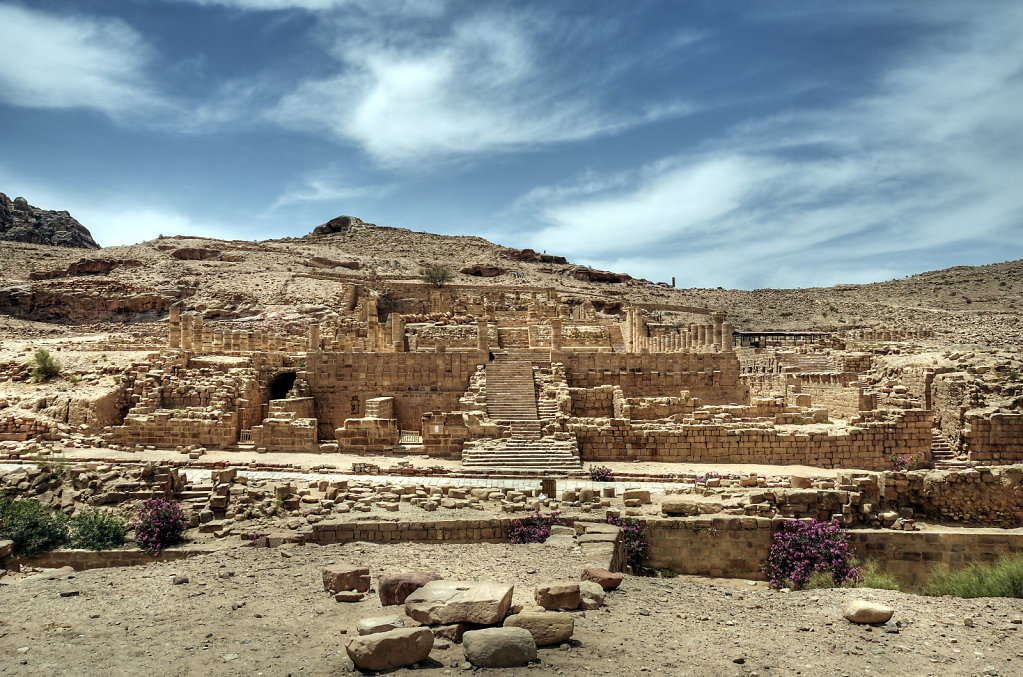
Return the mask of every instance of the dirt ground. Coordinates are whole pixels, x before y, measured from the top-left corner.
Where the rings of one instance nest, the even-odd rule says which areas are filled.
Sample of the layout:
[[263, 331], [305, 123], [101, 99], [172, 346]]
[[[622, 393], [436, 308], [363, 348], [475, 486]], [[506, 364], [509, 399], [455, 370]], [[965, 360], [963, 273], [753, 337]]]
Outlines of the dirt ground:
[[[515, 603], [529, 603], [536, 584], [559, 579], [577, 579], [582, 567], [580, 555], [542, 545], [446, 545], [352, 543], [322, 547], [310, 545], [279, 549], [241, 547], [183, 561], [126, 568], [93, 570], [3, 588], [0, 603], [0, 675], [328, 675], [353, 671], [344, 649], [358, 618], [401, 610], [381, 607], [375, 593], [358, 603], [339, 603], [322, 590], [320, 569], [331, 562], [369, 566], [375, 585], [378, 574], [423, 570], [454, 579], [498, 581], [515, 584]], [[629, 577], [599, 611], [575, 612], [575, 633], [569, 645], [540, 649], [538, 661], [528, 666], [488, 671], [500, 675], [785, 675], [1023, 675], [1023, 626], [1011, 623], [1023, 615], [1018, 601], [1001, 599], [935, 599], [879, 590], [834, 590], [785, 593], [768, 590], [763, 582], [723, 581], [681, 576], [669, 579]], [[840, 607], [853, 596], [888, 604], [896, 609], [891, 627], [856, 626], [843, 619]], [[429, 675], [468, 674], [460, 645], [434, 650], [428, 662], [392, 673]], [[187, 575], [188, 583], [174, 585], [173, 577]]]

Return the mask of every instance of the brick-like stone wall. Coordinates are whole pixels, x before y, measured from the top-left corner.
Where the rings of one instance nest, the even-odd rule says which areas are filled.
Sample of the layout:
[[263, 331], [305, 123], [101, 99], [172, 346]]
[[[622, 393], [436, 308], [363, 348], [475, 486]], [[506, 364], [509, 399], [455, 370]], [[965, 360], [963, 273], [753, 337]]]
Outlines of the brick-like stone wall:
[[[669, 568], [684, 574], [765, 579], [759, 565], [768, 557], [774, 531], [779, 528], [782, 521], [764, 518], [723, 516], [651, 520], [645, 520], [645, 534], [649, 544], [648, 556], [644, 565], [651, 568]], [[957, 568], [976, 562], [992, 562], [1003, 556], [1023, 552], [1023, 534], [992, 529], [946, 530], [939, 532], [854, 529], [848, 532], [856, 557], [879, 559], [887, 570], [904, 584], [915, 585], [925, 582], [933, 565]]]
[[571, 426], [578, 440], [582, 461], [621, 461], [632, 460], [668, 462], [741, 463], [788, 465], [807, 465], [829, 468], [857, 468], [877, 470], [889, 468], [891, 455], [911, 455], [925, 463], [930, 461], [930, 413], [922, 410], [907, 410], [897, 421], [869, 422], [833, 433], [817, 432], [782, 434], [775, 429], [727, 427], [720, 425], [685, 424], [670, 425], [636, 424], [623, 418], [598, 423], [582, 422]]
[[734, 353], [700, 353], [690, 352], [647, 354], [602, 353], [562, 351], [552, 354], [552, 361], [564, 363], [568, 385], [575, 388], [591, 388], [607, 385], [616, 385], [621, 387], [626, 397], [677, 397], [682, 390], [687, 390], [705, 404], [744, 403], [748, 401], [748, 388], [739, 381], [739, 362]]
[[969, 452], [969, 460], [979, 462], [1010, 463], [1023, 462], [1023, 414], [994, 412], [989, 414], [970, 411], [965, 417], [966, 426], [961, 439], [962, 447]]
[[393, 397], [395, 414], [400, 429], [420, 430], [422, 415], [429, 411], [454, 411], [459, 409], [459, 399], [467, 389], [470, 377], [478, 365], [486, 363], [487, 355], [475, 352], [441, 353], [309, 353], [303, 374], [316, 401], [316, 410], [321, 439], [333, 438], [335, 429], [341, 427], [345, 419], [363, 417], [365, 410], [364, 400], [376, 397]]

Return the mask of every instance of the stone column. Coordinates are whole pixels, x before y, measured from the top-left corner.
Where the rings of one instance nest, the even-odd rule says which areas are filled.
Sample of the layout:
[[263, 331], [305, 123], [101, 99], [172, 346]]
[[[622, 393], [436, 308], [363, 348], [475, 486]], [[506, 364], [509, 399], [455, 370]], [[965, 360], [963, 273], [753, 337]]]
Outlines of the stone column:
[[178, 349], [180, 346], [180, 307], [176, 305], [172, 305], [169, 310], [168, 345], [169, 349]]
[[489, 323], [485, 321], [477, 321], [477, 351], [489, 353]]
[[320, 348], [320, 340], [319, 333], [320, 329], [319, 324], [314, 322], [309, 324], [308, 345], [308, 350], [311, 352], [319, 352]]
[[191, 324], [192, 316], [189, 314], [184, 314], [180, 316], [180, 322], [179, 326], [180, 330], [179, 344], [181, 349], [186, 351], [191, 350], [191, 333], [192, 335]]
[[697, 343], [701, 348], [706, 345], [707, 341], [707, 325], [700, 324], [702, 325], [698, 325], [697, 334]]
[[723, 323], [722, 328], [722, 337], [721, 350], [724, 352], [733, 352], [733, 325], [730, 323]]
[[716, 312], [711, 315], [713, 323], [713, 337], [712, 341], [714, 345], [718, 347], [719, 350], [722, 349], [722, 325], [724, 318], [724, 313], [720, 312]]
[[196, 352], [202, 352], [203, 319], [200, 315], [196, 315], [193, 320], [192, 327], [192, 350]]
[[388, 318], [388, 325], [390, 329], [390, 339], [396, 353], [397, 352], [404, 352], [405, 328], [405, 324], [400, 314], [396, 312], [391, 312]]
[[562, 347], [562, 322], [561, 318], [551, 318], [550, 323], [552, 336], [551, 341], [551, 351], [559, 351]]

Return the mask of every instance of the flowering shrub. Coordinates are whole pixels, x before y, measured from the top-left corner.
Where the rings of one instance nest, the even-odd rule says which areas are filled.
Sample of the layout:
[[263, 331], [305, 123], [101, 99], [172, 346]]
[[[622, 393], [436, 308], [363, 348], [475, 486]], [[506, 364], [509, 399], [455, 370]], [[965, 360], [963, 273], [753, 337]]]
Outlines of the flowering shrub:
[[889, 458], [892, 466], [895, 471], [904, 471], [912, 469], [914, 465], [914, 456], [911, 455], [907, 456], [900, 456], [894, 455]]
[[591, 481], [600, 482], [609, 482], [613, 481], [613, 474], [611, 468], [604, 466], [590, 466], [589, 471]]
[[722, 476], [718, 473], [712, 471], [707, 473], [699, 475], [695, 479], [695, 484], [706, 484], [709, 479], [718, 479]]
[[528, 523], [518, 518], [514, 521], [513, 526], [509, 531], [509, 542], [513, 544], [534, 543], [544, 543], [551, 534], [551, 527], [555, 525], [565, 525], [564, 520], [560, 519], [557, 512], [553, 512], [548, 515], [544, 515], [537, 509]]
[[858, 582], [861, 577], [860, 568], [852, 565], [852, 555], [846, 534], [837, 522], [826, 522], [811, 520], [787, 523], [782, 529], [774, 534], [769, 556], [761, 567], [773, 588], [790, 587], [794, 589], [804, 588], [816, 574], [829, 575], [835, 586]]
[[163, 498], [155, 498], [143, 502], [131, 524], [135, 531], [135, 539], [140, 547], [155, 555], [168, 546], [181, 541], [186, 524], [185, 517], [180, 507], [176, 502]]
[[620, 527], [623, 531], [624, 540], [628, 564], [636, 570], [639, 566], [646, 558], [649, 543], [644, 538], [642, 527], [632, 519], [614, 517], [609, 515], [606, 523]]

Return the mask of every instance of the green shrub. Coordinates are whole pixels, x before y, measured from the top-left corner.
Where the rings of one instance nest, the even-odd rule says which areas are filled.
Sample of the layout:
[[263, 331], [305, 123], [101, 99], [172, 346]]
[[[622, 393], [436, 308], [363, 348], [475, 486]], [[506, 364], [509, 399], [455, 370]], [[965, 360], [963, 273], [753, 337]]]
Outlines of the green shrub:
[[993, 564], [976, 564], [954, 571], [947, 571], [937, 568], [931, 571], [931, 579], [921, 592], [929, 596], [952, 596], [965, 598], [990, 597], [1023, 598], [1023, 556], [1004, 557]]
[[453, 273], [448, 267], [442, 264], [431, 264], [423, 267], [421, 271], [421, 275], [426, 282], [440, 288], [453, 279]]
[[38, 348], [35, 352], [32, 359], [30, 370], [30, 374], [33, 380], [37, 382], [45, 382], [59, 375], [62, 369], [62, 364], [46, 350], [42, 348]]
[[186, 527], [186, 521], [183, 511], [177, 502], [163, 498], [155, 498], [143, 502], [131, 524], [135, 531], [135, 539], [140, 547], [155, 555], [165, 548], [181, 541]]
[[67, 542], [66, 518], [60, 513], [55, 513], [48, 508], [33, 500], [14, 500], [4, 497], [0, 499], [0, 540], [11, 539], [14, 544], [13, 552], [17, 555], [35, 556], [56, 549]]
[[115, 548], [125, 544], [128, 527], [127, 521], [114, 513], [95, 507], [90, 510], [79, 512], [69, 520], [71, 543], [75, 547], [99, 551]]

